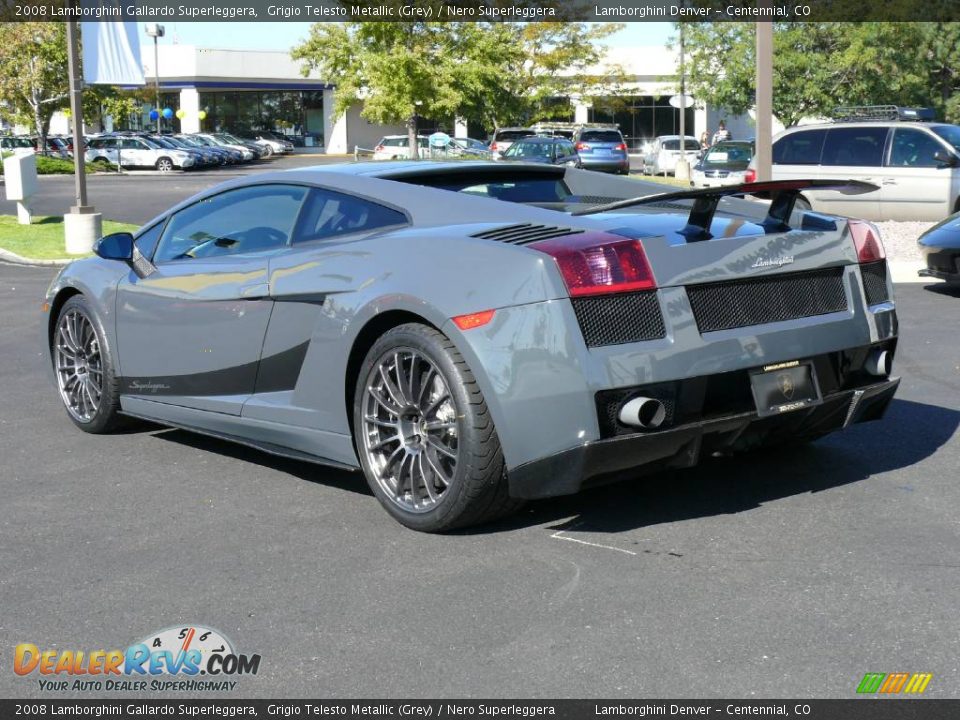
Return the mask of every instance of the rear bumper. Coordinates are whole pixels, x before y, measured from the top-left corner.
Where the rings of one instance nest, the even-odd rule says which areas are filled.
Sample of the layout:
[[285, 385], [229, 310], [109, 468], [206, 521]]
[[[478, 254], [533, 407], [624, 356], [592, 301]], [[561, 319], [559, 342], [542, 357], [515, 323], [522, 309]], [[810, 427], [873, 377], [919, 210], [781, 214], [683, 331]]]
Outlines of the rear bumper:
[[586, 155], [580, 155], [580, 159], [582, 164], [583, 169], [598, 171], [613, 172], [621, 171], [630, 167], [629, 157], [604, 157], [596, 158]]
[[960, 248], [951, 248], [929, 247], [921, 244], [920, 248], [925, 260], [927, 267], [919, 271], [919, 276], [936, 278], [954, 282], [960, 281]]
[[535, 499], [575, 493], [585, 487], [619, 479], [621, 475], [629, 471], [690, 467], [697, 464], [702, 456], [785, 440], [810, 438], [845, 428], [852, 424], [882, 418], [901, 381], [896, 378], [825, 396], [821, 404], [808, 409], [795, 411], [780, 416], [760, 418], [756, 412], [741, 413], [682, 425], [665, 431], [592, 441], [513, 469], [509, 473], [510, 495], [517, 498]]

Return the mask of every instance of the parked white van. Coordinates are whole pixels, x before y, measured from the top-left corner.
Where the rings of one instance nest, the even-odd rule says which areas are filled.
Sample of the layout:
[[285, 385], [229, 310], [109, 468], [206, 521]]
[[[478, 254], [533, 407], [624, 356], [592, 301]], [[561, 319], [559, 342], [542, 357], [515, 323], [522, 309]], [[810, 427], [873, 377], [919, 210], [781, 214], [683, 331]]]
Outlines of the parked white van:
[[878, 190], [856, 195], [846, 195], [836, 191], [808, 191], [798, 199], [797, 208], [878, 221], [887, 220], [937, 221], [960, 210], [960, 126], [926, 121], [932, 119], [932, 111], [888, 106], [838, 109], [838, 119], [831, 123], [800, 126], [786, 130], [774, 138], [772, 158], [772, 180], [807, 179], [861, 180], [876, 185]]

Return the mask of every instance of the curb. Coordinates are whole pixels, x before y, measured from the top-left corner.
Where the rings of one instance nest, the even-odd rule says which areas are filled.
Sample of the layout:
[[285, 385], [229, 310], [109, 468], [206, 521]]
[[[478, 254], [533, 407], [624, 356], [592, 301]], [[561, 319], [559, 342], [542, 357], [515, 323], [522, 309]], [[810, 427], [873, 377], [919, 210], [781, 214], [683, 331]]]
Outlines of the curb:
[[68, 259], [54, 259], [46, 260], [25, 258], [6, 250], [0, 248], [0, 261], [18, 265], [44, 267], [59, 267], [64, 266], [83, 256], [78, 256], [78, 258]]

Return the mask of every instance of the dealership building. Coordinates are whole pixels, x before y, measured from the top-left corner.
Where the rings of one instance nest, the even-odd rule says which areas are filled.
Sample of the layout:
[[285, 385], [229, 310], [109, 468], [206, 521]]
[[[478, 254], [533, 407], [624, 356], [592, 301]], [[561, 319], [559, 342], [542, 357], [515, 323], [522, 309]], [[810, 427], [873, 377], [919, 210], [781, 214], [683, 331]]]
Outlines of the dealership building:
[[[355, 147], [372, 148], [383, 135], [406, 133], [403, 125], [372, 124], [361, 116], [362, 102], [356, 103], [347, 113], [335, 118], [332, 113], [336, 77], [302, 76], [300, 62], [292, 60], [288, 51], [229, 50], [175, 44], [159, 46], [160, 107], [182, 112], [182, 117], [164, 121], [164, 125], [187, 132], [211, 130], [269, 129], [287, 136], [306, 152], [351, 153]], [[674, 51], [658, 46], [610, 49], [604, 64], [587, 70], [589, 75], [604, 78], [620, 70], [626, 80], [620, 84], [614, 97], [595, 99], [591, 102], [575, 97], [566, 98], [570, 113], [557, 119], [583, 123], [617, 123], [632, 150], [637, 150], [646, 141], [660, 135], [679, 133], [680, 111], [670, 105], [670, 97], [676, 93], [678, 60]], [[686, 134], [698, 137], [703, 131], [714, 132], [720, 119], [724, 119], [736, 140], [754, 137], [753, 122], [747, 117], [734, 117], [699, 104], [685, 110]], [[153, 124], [148, 115], [154, 104], [147, 101], [137, 115], [123, 125], [135, 130]], [[142, 54], [147, 87], [151, 89], [157, 76], [153, 54], [145, 47]], [[457, 122], [454, 127], [441, 128], [453, 134], [485, 138], [486, 130]], [[65, 132], [65, 118], [52, 126], [52, 132]], [[424, 128], [433, 128], [435, 124], [424, 120]], [[114, 129], [108, 118], [104, 130]]]

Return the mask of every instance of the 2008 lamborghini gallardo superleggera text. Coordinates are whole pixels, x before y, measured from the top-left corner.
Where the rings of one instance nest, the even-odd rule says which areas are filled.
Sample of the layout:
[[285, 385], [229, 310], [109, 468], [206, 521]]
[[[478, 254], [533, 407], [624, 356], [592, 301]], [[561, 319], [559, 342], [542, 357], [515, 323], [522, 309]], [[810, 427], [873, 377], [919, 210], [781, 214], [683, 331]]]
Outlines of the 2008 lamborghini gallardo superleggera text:
[[[564, 167], [523, 164], [397, 162], [351, 164], [251, 176], [216, 187], [175, 206], [133, 235], [113, 234], [98, 242], [97, 257], [73, 262], [48, 288], [43, 341], [68, 416], [86, 432], [106, 433], [131, 416], [222, 437], [275, 453], [361, 471], [386, 510], [411, 529], [438, 531], [484, 522], [509, 512], [525, 499], [560, 495], [644, 469], [691, 466], [704, 456], [786, 441], [804, 441], [883, 414], [899, 382], [890, 376], [898, 326], [883, 249], [875, 229], [867, 223], [793, 209], [801, 190], [863, 192], [864, 184], [800, 180], [659, 194], [655, 185]], [[771, 202], [734, 198], [760, 194]]]

